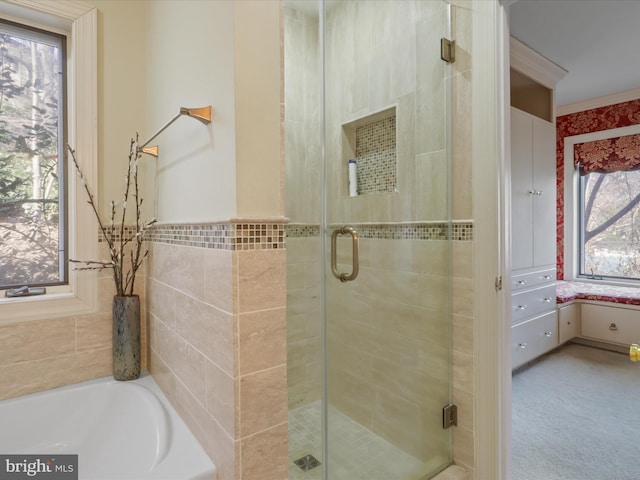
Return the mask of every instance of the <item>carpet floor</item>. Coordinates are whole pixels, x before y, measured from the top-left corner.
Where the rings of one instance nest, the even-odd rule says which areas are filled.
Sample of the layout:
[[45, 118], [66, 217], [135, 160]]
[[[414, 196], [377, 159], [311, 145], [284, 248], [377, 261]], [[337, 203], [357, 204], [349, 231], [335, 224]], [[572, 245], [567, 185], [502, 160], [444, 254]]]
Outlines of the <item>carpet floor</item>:
[[538, 362], [514, 375], [512, 389], [512, 450], [513, 480], [640, 480], [640, 364], [631, 362], [626, 355], [575, 344], [568, 344], [544, 357]]

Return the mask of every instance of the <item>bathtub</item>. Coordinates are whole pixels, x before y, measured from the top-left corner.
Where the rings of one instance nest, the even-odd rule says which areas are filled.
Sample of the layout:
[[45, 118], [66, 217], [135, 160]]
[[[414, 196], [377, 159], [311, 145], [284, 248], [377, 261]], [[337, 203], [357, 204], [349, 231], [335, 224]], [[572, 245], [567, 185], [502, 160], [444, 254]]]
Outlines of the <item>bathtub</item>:
[[145, 374], [138, 381], [118, 382], [108, 377], [6, 400], [0, 402], [0, 454], [78, 454], [78, 479], [129, 480], [163, 479], [168, 480], [211, 480], [215, 478], [215, 467], [193, 435], [187, 428], [149, 374]]

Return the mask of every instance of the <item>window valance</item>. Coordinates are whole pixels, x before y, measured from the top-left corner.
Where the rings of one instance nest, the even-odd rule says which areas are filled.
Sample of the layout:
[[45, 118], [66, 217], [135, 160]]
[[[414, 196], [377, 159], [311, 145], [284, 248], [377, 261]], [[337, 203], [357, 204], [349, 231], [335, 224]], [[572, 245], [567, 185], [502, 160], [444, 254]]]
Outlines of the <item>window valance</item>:
[[619, 171], [627, 171], [640, 169], [640, 134], [633, 134], [618, 137], [575, 144], [574, 149], [574, 164], [580, 171], [580, 175], [585, 175], [593, 172], [604, 173]]

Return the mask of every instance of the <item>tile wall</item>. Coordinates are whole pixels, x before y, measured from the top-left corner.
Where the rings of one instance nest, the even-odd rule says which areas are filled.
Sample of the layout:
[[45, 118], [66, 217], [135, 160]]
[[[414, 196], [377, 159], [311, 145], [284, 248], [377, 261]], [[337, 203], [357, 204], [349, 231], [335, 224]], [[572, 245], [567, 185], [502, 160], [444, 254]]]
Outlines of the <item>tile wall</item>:
[[284, 225], [270, 223], [228, 223], [200, 225], [160, 225], [151, 234], [152, 250], [148, 282], [150, 345], [150, 369], [157, 382], [199, 440], [218, 468], [220, 480], [281, 480], [286, 477], [287, 447], [287, 401]]
[[[93, 314], [4, 325], [0, 327], [0, 399], [4, 399], [75, 383], [112, 374], [112, 300], [115, 290], [110, 270], [106, 270], [99, 273], [99, 311]], [[139, 272], [136, 282], [136, 292], [141, 298], [141, 318], [145, 318], [145, 297], [146, 273], [144, 265]], [[147, 368], [146, 347], [146, 324], [141, 324], [142, 336], [142, 369]], [[104, 244], [100, 242], [101, 258], [108, 258], [108, 252]]]
[[[436, 2], [350, 2], [338, 3], [326, 12], [326, 69], [330, 72], [326, 87], [326, 157], [328, 161], [328, 222], [355, 224], [361, 237], [361, 280], [328, 292], [337, 320], [328, 324], [330, 392], [340, 390], [348, 394], [330, 397], [340, 410], [416, 455], [422, 455], [427, 447], [441, 452], [445, 440], [423, 437], [420, 421], [438, 421], [440, 397], [430, 407], [417, 399], [429, 395], [418, 387], [403, 390], [395, 381], [403, 377], [408, 385], [424, 385], [417, 378], [431, 375], [437, 385], [448, 368], [446, 348], [436, 340], [446, 338], [451, 327], [453, 400], [459, 407], [459, 425], [453, 431], [453, 460], [473, 474], [473, 225], [471, 142], [471, 72], [470, 67], [471, 1], [453, 2], [452, 16], [457, 58], [450, 71], [452, 129], [451, 204], [447, 199], [447, 169], [445, 121], [445, 65], [440, 59], [440, 26], [446, 22], [446, 8], [433, 8]], [[319, 239], [310, 230], [320, 222], [313, 215], [318, 204], [308, 204], [309, 192], [319, 188], [320, 157], [308, 154], [314, 139], [304, 134], [319, 126], [302, 120], [311, 103], [308, 97], [291, 95], [302, 90], [301, 83], [310, 77], [307, 69], [295, 70], [294, 65], [308, 65], [317, 46], [311, 40], [313, 18], [285, 9], [286, 28], [305, 41], [285, 43], [287, 214], [293, 223], [287, 226], [289, 332], [289, 401], [291, 408], [317, 399], [321, 387], [313, 381], [319, 369], [319, 328], [313, 325], [320, 315], [319, 294]], [[348, 197], [342, 126], [389, 108], [396, 108], [397, 148], [397, 193]], [[450, 212], [456, 227], [450, 239], [435, 236], [427, 231]], [[447, 266], [442, 263], [451, 254], [451, 298], [447, 297]], [[390, 285], [395, 298], [377, 298], [371, 291], [386, 291]], [[451, 300], [452, 318], [439, 317]], [[348, 258], [342, 258], [341, 269], [350, 270]], [[349, 245], [339, 243], [339, 251], [350, 251]], [[406, 237], [406, 231], [417, 226], [418, 231]]]

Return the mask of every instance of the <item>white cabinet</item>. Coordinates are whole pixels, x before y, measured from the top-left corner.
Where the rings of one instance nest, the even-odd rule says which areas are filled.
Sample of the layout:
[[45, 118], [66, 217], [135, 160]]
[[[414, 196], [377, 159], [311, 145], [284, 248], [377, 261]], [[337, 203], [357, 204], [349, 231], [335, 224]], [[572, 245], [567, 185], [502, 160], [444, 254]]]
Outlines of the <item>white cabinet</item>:
[[517, 109], [511, 107], [511, 175], [512, 237], [512, 269], [517, 270], [545, 266], [554, 266], [556, 261], [556, 175], [555, 130], [554, 124]]
[[581, 306], [581, 336], [586, 338], [593, 339], [610, 343], [628, 346], [630, 344], [640, 342], [640, 310], [636, 307], [627, 306], [623, 307], [583, 303]]
[[576, 337], [580, 336], [581, 332], [580, 321], [581, 320], [580, 313], [580, 303], [570, 303], [572, 304], [565, 305], [558, 308], [558, 324], [559, 344], [562, 344]]
[[558, 345], [558, 331], [555, 288], [556, 280], [556, 180], [555, 129], [554, 124], [515, 108], [511, 108], [511, 192], [512, 304], [512, 368], [515, 368]]
[[554, 348], [558, 345], [557, 322], [557, 318], [555, 310], [546, 314], [529, 320], [512, 327], [512, 368], [514, 369]]

